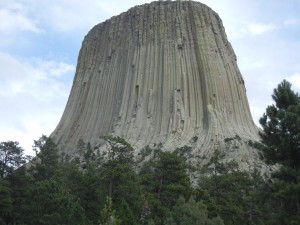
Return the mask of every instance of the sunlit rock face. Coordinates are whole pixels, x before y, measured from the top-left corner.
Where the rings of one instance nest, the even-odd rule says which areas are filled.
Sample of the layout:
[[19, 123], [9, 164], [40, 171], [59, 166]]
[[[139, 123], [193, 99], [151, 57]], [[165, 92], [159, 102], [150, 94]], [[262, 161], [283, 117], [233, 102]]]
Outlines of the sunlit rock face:
[[235, 159], [244, 167], [251, 167], [260, 162], [257, 152], [252, 143], [258, 141], [258, 130], [253, 121], [249, 109], [244, 82], [236, 62], [236, 56], [226, 36], [224, 28], [218, 14], [205, 5], [198, 2], [186, 1], [158, 1], [152, 3], [134, 7], [123, 13], [95, 26], [85, 37], [79, 54], [76, 72], [71, 92], [63, 115], [56, 129], [51, 135], [58, 144], [61, 150], [69, 154], [74, 154], [77, 142], [81, 139], [95, 146], [101, 146], [102, 142], [100, 137], [109, 134], [123, 137], [136, 149], [136, 153], [145, 146], [160, 147], [165, 150], [172, 150], [186, 145], [192, 147], [190, 154], [190, 160], [196, 163], [208, 158], [217, 150], [221, 151], [225, 160]]

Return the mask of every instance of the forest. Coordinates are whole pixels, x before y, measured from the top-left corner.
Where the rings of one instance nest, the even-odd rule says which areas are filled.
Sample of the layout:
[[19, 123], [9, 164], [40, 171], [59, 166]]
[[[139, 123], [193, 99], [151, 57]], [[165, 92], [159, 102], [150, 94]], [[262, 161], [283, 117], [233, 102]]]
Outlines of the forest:
[[78, 155], [74, 157], [65, 154], [61, 154], [53, 140], [44, 135], [34, 142], [35, 157], [25, 156], [24, 149], [15, 141], [5, 141], [0, 143], [0, 224], [33, 225], [176, 225], [291, 225], [300, 224], [300, 95], [293, 91], [289, 82], [284, 80], [275, 88], [272, 97], [275, 104], [268, 106], [260, 120], [261, 128], [260, 135], [262, 143], [253, 143], [261, 154], [262, 159], [275, 170], [268, 174], [263, 174], [256, 167], [251, 171], [243, 171], [235, 161], [224, 162], [220, 151], [216, 150], [210, 161], [197, 170], [198, 177], [191, 179], [190, 174], [196, 169], [186, 161], [183, 152], [190, 151], [187, 146], [168, 152], [147, 147], [141, 150], [138, 161], [134, 155], [134, 148], [122, 138], [111, 136], [104, 137], [109, 146], [108, 151], [99, 151], [89, 144], [79, 139], [77, 146]]

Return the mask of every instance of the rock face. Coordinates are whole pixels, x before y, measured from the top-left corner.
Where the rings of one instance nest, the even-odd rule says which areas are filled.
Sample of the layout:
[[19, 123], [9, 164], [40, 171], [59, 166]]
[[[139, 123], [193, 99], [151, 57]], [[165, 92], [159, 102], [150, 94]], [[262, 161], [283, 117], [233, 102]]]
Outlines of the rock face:
[[123, 13], [95, 26], [87, 35], [84, 40], [79, 55], [77, 68], [71, 92], [64, 112], [60, 122], [51, 136], [58, 144], [61, 149], [69, 154], [74, 154], [77, 142], [81, 139], [94, 145], [101, 145], [101, 136], [110, 134], [123, 137], [138, 151], [146, 145], [151, 147], [158, 146], [166, 150], [173, 150], [186, 145], [192, 147], [191, 160], [196, 160], [207, 158], [217, 149], [224, 153], [225, 159], [236, 159], [244, 166], [252, 166], [259, 161], [257, 152], [250, 143], [258, 141], [258, 130], [253, 121], [250, 112], [243, 79], [237, 66], [235, 53], [227, 39], [222, 22], [218, 15], [204, 4], [190, 1], [158, 1], [152, 3], [134, 7]]

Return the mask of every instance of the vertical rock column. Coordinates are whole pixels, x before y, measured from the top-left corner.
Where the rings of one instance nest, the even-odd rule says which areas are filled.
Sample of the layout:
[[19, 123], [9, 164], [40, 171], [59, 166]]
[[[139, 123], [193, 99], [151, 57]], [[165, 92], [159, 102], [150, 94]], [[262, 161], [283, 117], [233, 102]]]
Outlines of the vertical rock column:
[[76, 72], [71, 92], [62, 118], [52, 136], [62, 150], [70, 154], [74, 153], [77, 141], [81, 139], [89, 141], [94, 145], [101, 144], [101, 136], [111, 134], [123, 137], [138, 150], [147, 145], [153, 146], [159, 145], [168, 151], [187, 144], [192, 147], [194, 153], [203, 156], [212, 154], [216, 144], [222, 151], [226, 152], [226, 140], [239, 139], [238, 145], [241, 151], [228, 153], [229, 157], [242, 157], [243, 154], [251, 159], [256, 156], [249, 152], [245, 143], [249, 140], [258, 141], [257, 129], [253, 122], [249, 108], [243, 79], [237, 66], [235, 53], [227, 39], [222, 22], [218, 15], [204, 4], [190, 1], [161, 1], [134, 7], [123, 13], [95, 26], [85, 37], [79, 54]]

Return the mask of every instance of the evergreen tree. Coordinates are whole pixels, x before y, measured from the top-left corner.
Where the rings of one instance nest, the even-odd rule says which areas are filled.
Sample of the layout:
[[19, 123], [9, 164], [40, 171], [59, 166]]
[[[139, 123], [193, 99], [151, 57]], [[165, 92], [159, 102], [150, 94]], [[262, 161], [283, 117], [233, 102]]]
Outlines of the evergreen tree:
[[5, 142], [1, 142], [0, 145], [0, 204], [0, 217], [5, 218], [6, 222], [13, 222], [14, 214], [17, 208], [16, 203], [16, 197], [14, 194], [14, 188], [12, 184], [13, 179], [17, 169], [21, 171], [21, 166], [25, 164], [27, 160], [31, 160], [29, 156], [24, 156], [24, 151], [22, 147], [20, 147], [18, 142], [12, 141]]
[[139, 219], [140, 211], [140, 200], [139, 185], [136, 173], [135, 174], [134, 167], [133, 148], [123, 139], [119, 137], [114, 137], [110, 136], [105, 138], [109, 146], [108, 150], [107, 159], [105, 163], [103, 163], [100, 169], [100, 174], [103, 183], [106, 187], [107, 195], [111, 198], [118, 215], [122, 221], [122, 224], [127, 225], [125, 224], [132, 225], [136, 224]]
[[62, 166], [63, 171], [62, 176], [63, 181], [66, 185], [72, 195], [76, 197], [78, 202], [83, 210], [87, 220], [92, 224], [97, 224], [100, 216], [100, 210], [103, 206], [105, 202], [104, 201], [106, 195], [102, 193], [103, 186], [98, 166], [96, 162], [90, 144], [86, 144], [81, 139], [78, 143], [78, 149], [80, 157], [76, 158], [71, 161], [64, 162]]
[[[63, 224], [67, 225], [76, 224], [81, 225], [86, 224], [86, 221], [83, 209], [81, 207], [73, 196], [69, 194], [69, 192], [65, 185], [53, 179], [48, 180], [39, 180], [32, 183], [26, 190], [24, 201], [21, 209], [22, 213], [19, 218], [19, 223], [23, 223], [29, 225], [41, 224], [50, 225]], [[70, 215], [76, 216], [81, 220], [75, 221]], [[77, 213], [82, 213], [79, 215], [74, 215], [75, 211]]]
[[191, 192], [191, 186], [187, 172], [187, 168], [183, 160], [174, 153], [170, 152], [163, 152], [160, 150], [155, 150], [154, 156], [149, 162], [145, 163], [143, 167], [140, 172], [141, 182], [147, 205], [149, 205], [151, 213], [148, 217], [152, 218], [156, 224], [162, 224], [167, 214], [170, 210], [175, 204], [180, 195], [188, 198]]
[[[260, 186], [264, 185], [264, 181], [257, 172], [250, 174], [249, 172], [241, 171], [237, 163], [233, 161], [225, 163], [221, 162], [222, 158], [220, 152], [217, 151], [208, 164], [203, 167], [202, 171], [203, 175], [199, 181], [199, 187], [203, 193], [208, 192], [211, 199], [203, 194], [199, 196], [197, 200], [200, 200], [203, 195], [204, 195], [204, 202], [208, 202], [209, 209], [212, 210], [212, 215], [219, 214], [225, 224], [231, 225], [248, 224], [261, 224], [266, 219], [264, 213], [266, 212], [264, 208], [267, 207], [267, 201], [263, 203], [263, 199], [260, 200], [260, 193], [256, 192]], [[212, 198], [213, 202], [210, 202]]]
[[59, 157], [58, 150], [57, 146], [52, 139], [44, 135], [42, 135], [42, 137], [37, 140], [34, 141], [34, 148], [33, 148], [36, 153], [36, 157], [31, 161], [32, 166], [30, 168], [32, 175], [34, 175], [36, 179], [44, 180], [45, 179], [49, 179], [53, 177], [59, 170], [58, 169], [60, 165], [59, 164]]
[[263, 153], [267, 162], [274, 164], [275, 163], [279, 163], [284, 166], [298, 170], [300, 169], [300, 136], [300, 96], [291, 89], [291, 84], [284, 80], [274, 91], [272, 97], [275, 102], [275, 105], [268, 106], [265, 113], [260, 120], [260, 123], [264, 131], [259, 133], [262, 139], [262, 143], [264, 144]]
[[166, 220], [163, 225], [218, 225], [222, 225], [224, 224], [222, 220], [218, 217], [210, 218], [208, 216], [208, 212], [205, 205], [201, 202], [196, 202], [192, 196], [189, 200], [190, 201], [185, 202], [184, 198], [180, 197], [177, 202], [174, 208], [166, 219]]
[[26, 192], [34, 180], [33, 179], [29, 174], [26, 167], [24, 166], [17, 169], [10, 178], [9, 180], [12, 191], [13, 203], [13, 211], [11, 221], [12, 219], [14, 225], [18, 222], [18, 224], [22, 224], [20, 218], [22, 218], [23, 214], [22, 210], [24, 205], [26, 205], [27, 197]]
[[208, 215], [208, 218], [213, 218], [218, 216], [220, 211], [220, 206], [218, 206], [214, 199], [211, 196], [209, 192], [209, 190], [206, 190], [200, 187], [198, 187], [193, 189], [192, 196], [194, 197], [195, 201], [200, 202], [200, 201], [206, 206]]
[[101, 207], [104, 205], [105, 199], [105, 195], [102, 191], [103, 185], [101, 178], [101, 176], [95, 164], [89, 164], [82, 172], [82, 174], [80, 178], [81, 183], [79, 183], [75, 181], [79, 187], [74, 187], [80, 189], [80, 192], [76, 194], [79, 198], [81, 204], [85, 211], [87, 217], [94, 225], [99, 220]]
[[272, 97], [275, 102], [275, 105], [268, 106], [260, 121], [263, 130], [260, 134], [263, 146], [262, 151], [266, 161], [271, 164], [279, 163], [279, 168], [273, 175], [273, 192], [280, 206], [281, 206], [275, 215], [279, 224], [300, 224], [300, 99], [299, 94], [294, 92], [291, 88], [291, 84], [285, 80], [283, 80], [274, 91]]
[[[65, 163], [64, 165], [59, 160], [58, 150], [55, 143], [49, 138], [43, 136], [35, 142], [36, 157], [25, 167], [18, 169], [11, 178], [11, 182], [13, 191], [14, 203], [14, 208], [13, 217], [14, 223], [30, 225], [31, 224], [74, 224], [83, 225], [88, 224], [85, 213], [78, 200], [77, 196], [74, 196], [66, 179], [68, 170], [64, 171], [67, 167]], [[75, 222], [74, 218], [78, 218]]]
[[0, 179], [0, 224], [4, 223], [5, 221], [7, 222], [8, 217], [10, 217], [12, 213], [13, 209], [13, 202], [11, 194], [12, 191], [7, 181], [1, 178]]
[[110, 197], [108, 197], [106, 198], [106, 202], [104, 206], [104, 207], [101, 212], [101, 216], [100, 225], [117, 225], [121, 224], [121, 220], [117, 218], [115, 211], [113, 209], [112, 205], [112, 201]]
[[24, 150], [20, 147], [18, 142], [10, 141], [6, 141], [8, 142], [1, 142], [0, 145], [0, 178], [3, 178], [9, 176], [13, 173], [14, 170], [23, 165], [28, 157], [24, 156]]

